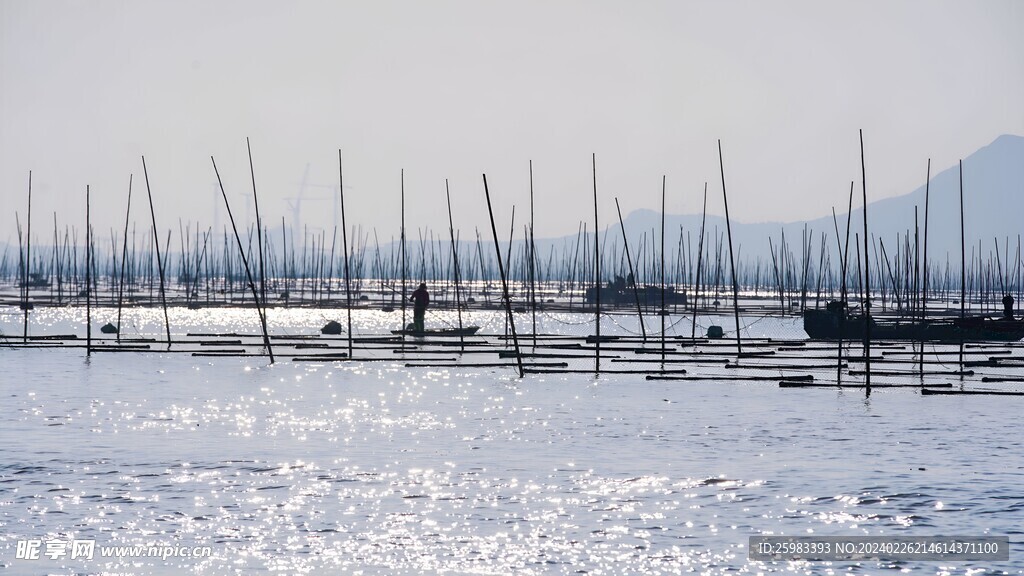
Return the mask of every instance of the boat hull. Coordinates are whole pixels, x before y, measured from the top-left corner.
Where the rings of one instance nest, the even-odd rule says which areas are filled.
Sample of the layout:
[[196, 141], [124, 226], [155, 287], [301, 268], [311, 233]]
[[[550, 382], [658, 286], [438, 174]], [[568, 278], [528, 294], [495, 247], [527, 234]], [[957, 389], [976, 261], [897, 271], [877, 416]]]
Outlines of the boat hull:
[[[1014, 342], [1024, 338], [1024, 322], [1016, 320], [974, 317], [962, 319], [949, 319], [926, 321], [870, 320], [870, 337], [872, 341], [897, 340], [910, 340], [936, 342], [991, 341]], [[865, 332], [865, 317], [861, 315], [843, 315], [830, 310], [806, 310], [803, 316], [804, 330], [812, 340], [853, 340], [862, 339]]]
[[[621, 306], [636, 305], [637, 301], [643, 307], [651, 307], [660, 306], [662, 302], [662, 289], [657, 286], [642, 286], [635, 289], [631, 287], [619, 288], [604, 285], [600, 290], [601, 304], [611, 306]], [[666, 306], [685, 306], [689, 302], [686, 292], [677, 292], [671, 287], [665, 287], [664, 302]], [[590, 287], [585, 291], [585, 302], [589, 304], [596, 303], [597, 289]]]
[[437, 329], [420, 331], [412, 330], [392, 330], [391, 333], [395, 335], [422, 337], [455, 337], [472, 336], [481, 328], [477, 326], [470, 326], [460, 329], [456, 328], [448, 329]]

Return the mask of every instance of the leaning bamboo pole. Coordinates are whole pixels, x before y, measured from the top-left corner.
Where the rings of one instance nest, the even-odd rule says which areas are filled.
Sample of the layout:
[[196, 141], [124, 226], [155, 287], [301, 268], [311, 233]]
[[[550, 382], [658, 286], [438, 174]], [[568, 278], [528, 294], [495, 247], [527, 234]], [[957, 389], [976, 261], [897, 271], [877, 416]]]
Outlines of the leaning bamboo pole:
[[266, 318], [248, 262], [233, 217], [225, 190], [213, 156], [211, 156], [211, 160], [225, 204], [234, 233], [250, 290], [251, 290], [256, 306], [260, 321], [263, 336], [264, 344], [268, 352], [271, 364], [275, 361], [267, 328]]
[[[636, 285], [636, 278], [632, 261], [630, 254], [626, 233], [617, 196], [615, 200], [620, 226], [623, 236], [625, 252], [625, 256], [628, 264], [630, 277], [634, 279], [632, 289], [636, 306], [638, 319], [644, 343], [647, 339], [646, 332], [641, 306]], [[661, 346], [664, 347], [664, 338]]]
[[727, 226], [729, 245], [730, 264], [734, 297], [733, 304], [736, 327], [736, 332], [737, 354], [742, 356], [742, 349], [741, 328], [739, 315], [738, 294], [738, 284], [736, 274], [735, 261], [733, 253], [733, 247], [729, 214], [724, 173], [724, 165], [722, 157], [721, 141], [719, 139], [718, 144], [720, 162], [720, 166], [726, 222]]
[[705, 182], [703, 200], [702, 220], [698, 245], [697, 263], [695, 274], [694, 300], [691, 333], [691, 341], [695, 340], [695, 332], [701, 286], [702, 260], [704, 239], [705, 235], [706, 212], [707, 190], [707, 182]]
[[458, 258], [458, 247], [455, 236], [451, 209], [450, 192], [448, 178], [445, 182], [449, 224], [450, 239], [452, 246], [452, 254], [453, 272], [455, 292], [455, 305], [457, 313], [460, 343], [464, 345], [465, 341], [464, 336], [462, 333], [463, 328], [462, 317], [462, 308], [460, 290], [460, 272]]
[[171, 338], [169, 326], [169, 317], [167, 307], [164, 268], [162, 262], [158, 238], [158, 231], [155, 218], [155, 210], [153, 205], [151, 189], [148, 177], [148, 172], [144, 156], [142, 156], [142, 161], [148, 196], [152, 222], [153, 240], [157, 261], [157, 265], [160, 281], [160, 288], [159, 292], [164, 315], [168, 349], [171, 349]]
[[351, 359], [353, 352], [352, 315], [351, 285], [350, 280], [351, 274], [350, 269], [349, 252], [347, 240], [348, 235], [346, 219], [343, 176], [342, 153], [341, 149], [338, 150], [339, 170], [339, 190], [341, 211], [344, 260], [346, 300], [348, 354]]
[[508, 291], [508, 286], [504, 267], [502, 261], [499, 242], [486, 178], [484, 173], [483, 181], [494, 242], [497, 260], [502, 283], [503, 298], [512, 335], [519, 374], [521, 378], [524, 376], [524, 368], [522, 362], [522, 356], [516, 332], [512, 309]]
[[130, 214], [133, 175], [130, 175], [125, 221], [121, 266], [118, 295], [117, 335], [117, 341], [120, 341], [121, 335], [121, 330], [122, 310], [124, 289], [125, 273], [125, 266], [127, 258], [127, 239]]

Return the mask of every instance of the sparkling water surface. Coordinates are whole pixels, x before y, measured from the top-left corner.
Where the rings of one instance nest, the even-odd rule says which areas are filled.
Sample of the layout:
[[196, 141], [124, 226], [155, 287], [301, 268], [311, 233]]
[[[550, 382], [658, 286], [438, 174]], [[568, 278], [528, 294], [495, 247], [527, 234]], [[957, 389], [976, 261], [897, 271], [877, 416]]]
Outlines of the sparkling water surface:
[[[279, 362], [270, 366], [264, 358], [202, 358], [162, 352], [96, 354], [87, 362], [83, 350], [1, 349], [0, 393], [6, 406], [0, 418], [0, 565], [11, 574], [687, 574], [1023, 573], [1024, 449], [1019, 432], [1020, 403], [1013, 397], [923, 397], [914, 389], [864, 391], [779, 389], [776, 382], [646, 381], [642, 375], [530, 375], [521, 379], [508, 369], [406, 368], [400, 354], [393, 362]], [[1010, 535], [1010, 562], [757, 562], [746, 560], [750, 535]], [[95, 539], [98, 544], [211, 546], [211, 558], [52, 560], [15, 559], [18, 539]], [[255, 331], [252, 310], [173, 311], [175, 332]], [[271, 312], [271, 330], [314, 333], [324, 311]], [[66, 333], [78, 320], [79, 310], [41, 310], [33, 318], [33, 333]], [[546, 331], [586, 332], [584, 315], [546, 317]], [[140, 334], [154, 336], [161, 330], [159, 309], [131, 312]], [[383, 333], [390, 316], [362, 311], [356, 319], [361, 333]], [[501, 316], [478, 314], [474, 321], [500, 333]], [[16, 319], [5, 317], [4, 333], [17, 331]]]

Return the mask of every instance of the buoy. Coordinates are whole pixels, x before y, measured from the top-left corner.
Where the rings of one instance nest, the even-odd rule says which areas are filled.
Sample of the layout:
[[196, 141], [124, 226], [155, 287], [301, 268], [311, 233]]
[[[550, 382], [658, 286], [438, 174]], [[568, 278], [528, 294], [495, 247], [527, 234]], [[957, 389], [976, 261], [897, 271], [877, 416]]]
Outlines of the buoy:
[[719, 339], [724, 336], [724, 332], [722, 327], [717, 325], [713, 325], [708, 327], [707, 333], [707, 337], [714, 339]]
[[118, 334], [118, 328], [111, 323], [107, 323], [100, 328], [100, 331], [105, 334]]
[[342, 331], [342, 327], [340, 323], [332, 320], [323, 326], [320, 333], [327, 335], [340, 335]]

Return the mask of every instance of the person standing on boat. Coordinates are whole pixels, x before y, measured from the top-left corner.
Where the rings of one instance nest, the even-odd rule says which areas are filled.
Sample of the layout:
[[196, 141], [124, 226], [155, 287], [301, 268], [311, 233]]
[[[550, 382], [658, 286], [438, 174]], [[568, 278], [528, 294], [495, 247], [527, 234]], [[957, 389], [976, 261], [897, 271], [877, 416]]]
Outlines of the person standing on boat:
[[424, 332], [424, 319], [426, 310], [429, 304], [429, 294], [425, 283], [421, 283], [418, 288], [412, 294], [410, 300], [414, 301], [414, 330], [417, 332]]
[[1014, 320], [1013, 310], [1014, 304], [1014, 299], [1012, 295], [1006, 294], [1002, 300], [1004, 307], [1004, 318], [1008, 320]]

